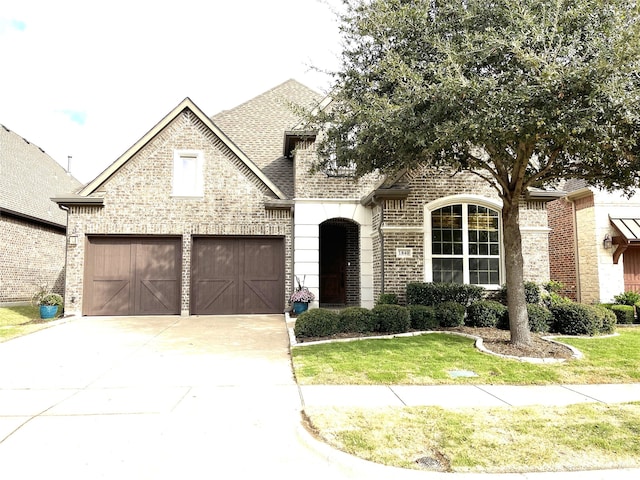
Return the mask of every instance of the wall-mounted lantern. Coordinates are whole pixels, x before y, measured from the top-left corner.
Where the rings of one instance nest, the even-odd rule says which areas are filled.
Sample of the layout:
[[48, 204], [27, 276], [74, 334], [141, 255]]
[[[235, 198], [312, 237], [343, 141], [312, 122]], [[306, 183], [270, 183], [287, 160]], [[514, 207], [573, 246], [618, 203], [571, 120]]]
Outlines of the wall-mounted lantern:
[[603, 245], [604, 249], [608, 249], [607, 250], [612, 248], [612, 239], [610, 235], [608, 234], [606, 234], [603, 241]]

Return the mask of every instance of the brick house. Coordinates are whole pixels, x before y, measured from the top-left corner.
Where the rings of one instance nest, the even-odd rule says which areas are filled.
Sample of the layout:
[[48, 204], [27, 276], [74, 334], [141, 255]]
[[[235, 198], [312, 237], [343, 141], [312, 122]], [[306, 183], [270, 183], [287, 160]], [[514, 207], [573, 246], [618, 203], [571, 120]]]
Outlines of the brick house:
[[[348, 169], [338, 168], [312, 174], [309, 169], [315, 157], [315, 133], [302, 129], [292, 105], [310, 108], [323, 105], [323, 97], [292, 79], [233, 109], [208, 118], [188, 97], [142, 138], [78, 194], [55, 200], [69, 210], [69, 227], [78, 241], [69, 242], [66, 311], [87, 315], [279, 313], [288, 308], [288, 298], [299, 278], [317, 295], [313, 306], [372, 306], [380, 292], [395, 292], [403, 299], [406, 282], [424, 280], [470, 282], [497, 289], [504, 281], [499, 196], [478, 178], [468, 175], [437, 175], [427, 170], [407, 172], [393, 179], [372, 175], [359, 179], [352, 178]], [[521, 221], [528, 279], [538, 281], [549, 280], [548, 232], [545, 191], [522, 199]]]
[[40, 148], [4, 126], [0, 125], [0, 278], [0, 304], [21, 303], [30, 300], [38, 286], [46, 285], [62, 295], [64, 286], [65, 246], [67, 215], [49, 199], [63, 192], [78, 190], [82, 185]]
[[589, 186], [583, 181], [568, 181], [562, 186], [566, 193], [563, 197], [548, 204], [550, 226], [552, 230], [550, 237], [550, 271], [551, 279], [562, 282], [564, 286], [563, 294], [583, 303], [610, 302], [615, 295], [631, 290], [640, 292], [640, 193], [628, 198], [617, 192], [610, 193]]

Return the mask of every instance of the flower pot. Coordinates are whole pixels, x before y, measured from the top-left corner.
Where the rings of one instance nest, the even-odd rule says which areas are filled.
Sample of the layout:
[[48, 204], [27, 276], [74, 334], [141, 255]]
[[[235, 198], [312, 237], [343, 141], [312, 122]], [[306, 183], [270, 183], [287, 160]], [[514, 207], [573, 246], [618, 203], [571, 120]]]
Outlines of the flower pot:
[[41, 305], [40, 308], [40, 317], [43, 319], [47, 319], [54, 318], [56, 315], [58, 310], [58, 306], [56, 305]]
[[308, 309], [308, 302], [294, 302], [293, 305], [293, 314], [298, 315], [304, 312]]

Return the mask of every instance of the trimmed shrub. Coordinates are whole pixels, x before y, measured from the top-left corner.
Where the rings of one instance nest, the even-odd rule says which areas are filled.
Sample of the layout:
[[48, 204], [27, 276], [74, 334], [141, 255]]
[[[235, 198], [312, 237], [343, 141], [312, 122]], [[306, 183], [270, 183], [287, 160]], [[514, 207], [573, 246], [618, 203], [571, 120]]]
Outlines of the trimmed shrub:
[[598, 317], [600, 325], [600, 334], [610, 334], [614, 332], [616, 327], [617, 319], [615, 314], [610, 309], [603, 305], [594, 305], [593, 307], [595, 312]]
[[411, 323], [411, 328], [418, 330], [429, 330], [439, 326], [439, 322], [436, 316], [434, 307], [419, 305], [410, 305], [409, 308]]
[[614, 296], [615, 303], [622, 305], [628, 305], [632, 306], [640, 304], [640, 293], [633, 291], [627, 291], [623, 293]]
[[338, 328], [339, 332], [350, 333], [365, 333], [374, 331], [375, 321], [373, 313], [368, 309], [360, 307], [347, 307], [339, 313]]
[[297, 317], [294, 328], [294, 333], [297, 338], [330, 336], [339, 332], [338, 324], [339, 320], [339, 316], [335, 311], [319, 308], [305, 311]]
[[483, 299], [486, 293], [484, 288], [476, 285], [471, 285], [451, 283], [423, 282], [413, 282], [407, 284], [406, 290], [407, 294], [407, 303], [410, 305], [415, 305], [436, 306], [441, 303], [451, 301], [459, 303], [466, 307], [476, 301]]
[[375, 320], [375, 331], [383, 333], [403, 333], [408, 331], [411, 324], [409, 311], [406, 307], [390, 304], [380, 304], [382, 305], [377, 305], [371, 310]]
[[[527, 304], [540, 304], [542, 299], [540, 286], [536, 283], [532, 281], [525, 281], [524, 284], [525, 296], [525, 300]], [[502, 285], [500, 289], [493, 295], [493, 299], [505, 305], [507, 304], [507, 289], [506, 285]]]
[[553, 330], [558, 333], [568, 335], [587, 335], [592, 336], [600, 332], [602, 326], [594, 307], [589, 305], [572, 302], [555, 305], [550, 308], [554, 318], [554, 326]]
[[496, 327], [503, 316], [507, 315], [507, 308], [502, 304], [496, 301], [490, 300], [481, 300], [471, 304], [467, 309], [467, 317], [465, 323], [466, 325], [474, 327]]
[[376, 304], [379, 305], [389, 304], [392, 305], [397, 305], [398, 303], [398, 298], [396, 294], [394, 293], [381, 293]]
[[633, 306], [624, 304], [615, 304], [608, 307], [613, 312], [617, 319], [617, 324], [630, 324], [634, 323], [635, 315], [635, 310]]
[[444, 327], [456, 327], [464, 325], [465, 306], [459, 303], [451, 301], [446, 301], [435, 306], [435, 313], [440, 325]]
[[540, 333], [548, 333], [553, 323], [553, 315], [549, 309], [540, 305], [528, 304], [527, 307], [529, 322], [529, 328], [531, 332]]

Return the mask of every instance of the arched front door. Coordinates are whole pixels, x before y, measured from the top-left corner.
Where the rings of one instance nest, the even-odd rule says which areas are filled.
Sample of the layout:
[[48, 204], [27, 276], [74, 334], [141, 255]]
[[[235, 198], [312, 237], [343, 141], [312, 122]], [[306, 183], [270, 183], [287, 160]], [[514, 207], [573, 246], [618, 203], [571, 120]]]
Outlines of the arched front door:
[[320, 226], [320, 306], [341, 306], [360, 305], [360, 260], [359, 237], [359, 226], [352, 221], [341, 219], [333, 219], [323, 222]]

